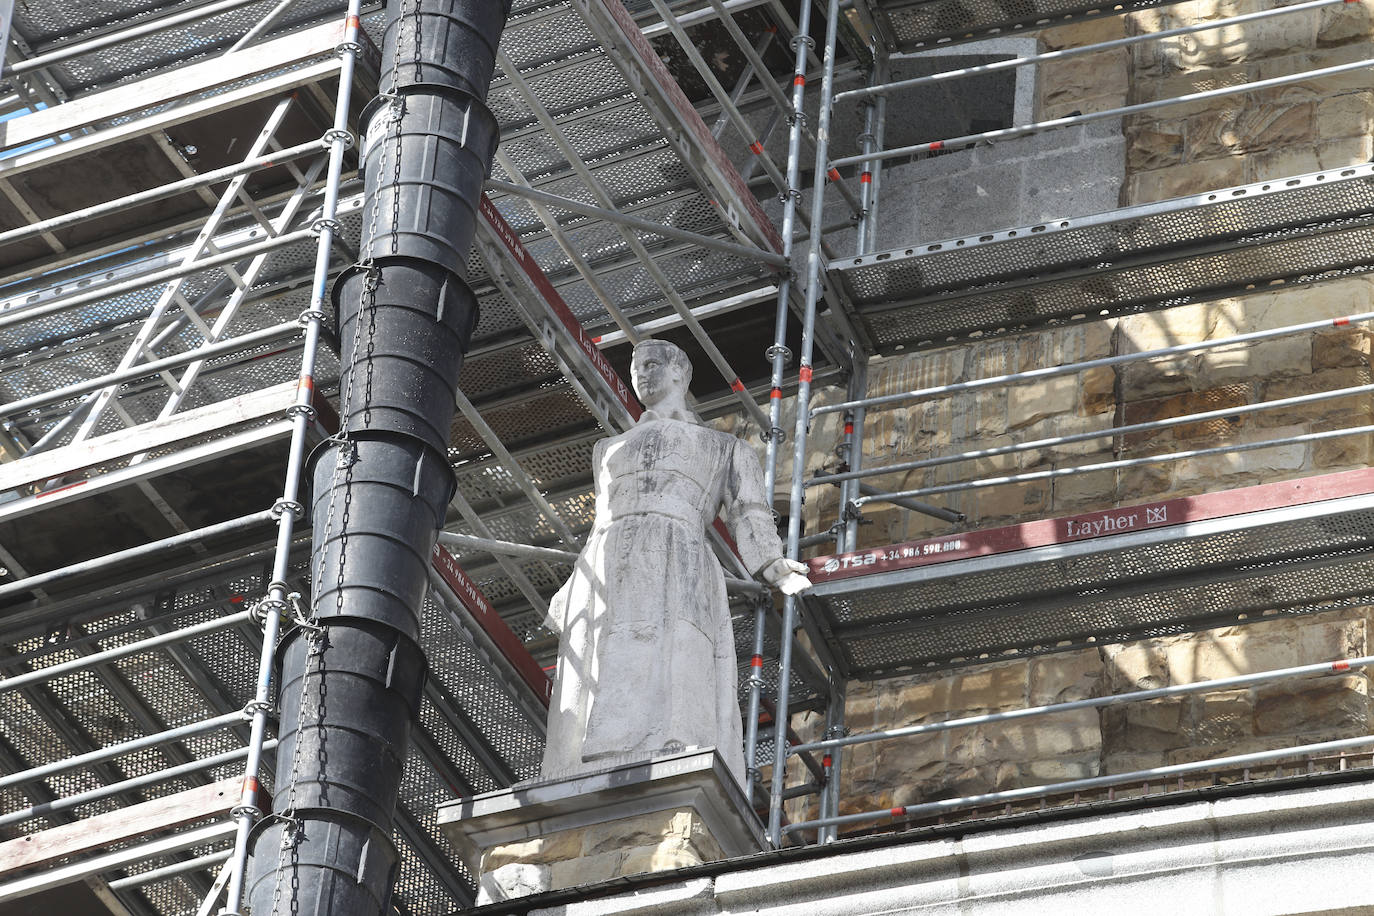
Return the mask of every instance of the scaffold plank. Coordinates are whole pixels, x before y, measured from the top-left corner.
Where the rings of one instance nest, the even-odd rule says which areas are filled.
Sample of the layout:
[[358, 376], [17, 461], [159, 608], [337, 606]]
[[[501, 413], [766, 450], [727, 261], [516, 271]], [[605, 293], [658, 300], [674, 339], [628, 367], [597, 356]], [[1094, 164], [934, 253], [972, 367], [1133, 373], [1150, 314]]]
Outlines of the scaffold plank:
[[238, 799], [241, 779], [229, 779], [201, 786], [0, 843], [0, 876], [40, 866], [68, 856], [80, 855], [114, 844], [173, 829], [198, 820], [225, 814]]
[[286, 409], [295, 402], [296, 383], [288, 382], [137, 426], [85, 440], [79, 443], [0, 465], [0, 492], [61, 477], [93, 466], [106, 464], [140, 453], [157, 451], [187, 440], [276, 416], [284, 418]]

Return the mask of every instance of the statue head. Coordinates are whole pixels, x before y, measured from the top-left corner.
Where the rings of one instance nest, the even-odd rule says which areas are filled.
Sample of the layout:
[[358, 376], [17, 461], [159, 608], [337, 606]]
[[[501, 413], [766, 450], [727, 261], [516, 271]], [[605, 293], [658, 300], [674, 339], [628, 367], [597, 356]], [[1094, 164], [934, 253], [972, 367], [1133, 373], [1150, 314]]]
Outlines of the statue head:
[[692, 375], [692, 368], [685, 352], [671, 342], [649, 338], [641, 341], [634, 347], [631, 366], [631, 377], [632, 385], [641, 402], [648, 408], [653, 409], [662, 405], [668, 408], [685, 407], [685, 398]]

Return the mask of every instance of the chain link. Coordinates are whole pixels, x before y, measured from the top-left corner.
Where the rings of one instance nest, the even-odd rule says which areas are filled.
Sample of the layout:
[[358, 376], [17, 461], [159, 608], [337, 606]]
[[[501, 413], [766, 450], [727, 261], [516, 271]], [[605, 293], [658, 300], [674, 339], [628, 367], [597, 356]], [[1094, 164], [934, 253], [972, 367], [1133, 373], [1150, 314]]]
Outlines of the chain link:
[[[349, 437], [356, 370], [361, 355], [366, 361], [363, 405], [370, 410], [376, 330], [376, 294], [381, 272], [372, 257], [363, 249], [358, 267], [367, 272], [353, 334], [350, 365], [346, 368], [346, 381], [340, 393], [339, 430], [328, 439], [337, 445], [325, 521], [316, 540], [322, 551], [312, 575], [312, 604], [317, 608], [325, 576], [323, 557], [337, 518], [341, 530], [336, 587], [336, 611], [342, 611], [345, 560], [348, 540], [348, 523], [352, 492], [348, 485], [357, 456], [356, 444]], [[289, 595], [293, 623], [307, 630], [306, 676], [302, 680], [302, 694], [297, 713], [296, 739], [291, 749], [291, 766], [285, 790], [286, 808], [278, 817], [286, 823], [278, 853], [271, 916], [279, 914], [288, 853], [291, 857], [290, 912], [298, 913], [300, 882], [297, 865], [299, 843], [304, 834], [303, 825], [294, 815], [301, 770], [300, 744], [303, 738], [312, 660], [317, 674], [315, 714], [322, 724], [327, 709], [324, 655], [329, 633], [318, 624], [318, 611], [309, 614], [302, 605], [300, 593]], [[390, 113], [382, 153], [382, 169], [389, 154], [394, 188], [399, 186], [401, 171], [403, 98], [396, 92], [378, 94], [390, 100]], [[393, 59], [393, 73], [400, 77], [400, 53], [412, 0], [402, 0]], [[380, 219], [380, 195], [374, 193], [364, 236], [370, 243], [376, 235]], [[393, 189], [389, 253], [398, 254], [399, 196]], [[318, 762], [322, 773], [327, 765], [326, 729], [321, 728], [318, 735]], [[414, 16], [416, 66], [419, 66], [419, 8]], [[341, 510], [337, 503], [341, 476], [345, 495]], [[365, 411], [364, 425], [370, 420]], [[285, 616], [285, 605], [278, 610]]]

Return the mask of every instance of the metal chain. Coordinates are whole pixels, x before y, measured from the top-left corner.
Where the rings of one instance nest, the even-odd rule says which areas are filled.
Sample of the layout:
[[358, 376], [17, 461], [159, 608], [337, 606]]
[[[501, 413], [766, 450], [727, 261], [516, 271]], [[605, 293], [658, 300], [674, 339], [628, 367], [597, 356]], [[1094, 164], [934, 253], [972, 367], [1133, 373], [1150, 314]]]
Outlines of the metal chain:
[[[367, 272], [353, 332], [350, 363], [340, 395], [339, 430], [330, 439], [338, 445], [330, 483], [330, 494], [320, 544], [327, 545], [337, 519], [342, 529], [336, 592], [336, 610], [342, 610], [345, 561], [352, 490], [348, 485], [357, 456], [355, 445], [348, 436], [354, 396], [354, 379], [361, 353], [366, 362], [363, 402], [366, 408], [371, 403], [376, 327], [376, 294], [380, 271], [372, 258], [365, 252], [357, 267]], [[313, 659], [318, 676], [316, 714], [321, 723], [325, 714], [327, 689], [324, 677], [324, 650], [327, 646], [327, 631], [317, 625], [318, 610], [296, 623], [309, 627], [306, 672], [302, 679], [302, 694], [297, 713], [296, 733], [286, 793], [285, 823], [278, 852], [271, 916], [277, 916], [280, 907], [288, 850], [295, 866], [303, 830], [294, 813], [301, 768], [300, 744], [304, 736], [309, 676]], [[389, 96], [391, 110], [382, 152], [383, 167], [389, 154], [392, 159], [393, 186], [398, 186], [401, 172], [401, 122], [405, 101], [394, 91], [381, 96]], [[400, 74], [400, 48], [406, 23], [409, 0], [402, 0], [392, 72]], [[391, 254], [398, 253], [399, 194], [392, 193]], [[311, 603], [317, 610], [324, 579], [323, 555], [313, 574]], [[380, 218], [379, 195], [374, 194], [365, 236], [369, 239], [375, 238]], [[299, 869], [292, 867], [290, 912], [299, 911]], [[322, 771], [327, 765], [326, 730], [320, 730], [317, 754]], [[337, 503], [341, 475], [345, 494], [341, 512]], [[418, 8], [416, 20], [418, 66]], [[364, 342], [363, 323], [368, 325]]]

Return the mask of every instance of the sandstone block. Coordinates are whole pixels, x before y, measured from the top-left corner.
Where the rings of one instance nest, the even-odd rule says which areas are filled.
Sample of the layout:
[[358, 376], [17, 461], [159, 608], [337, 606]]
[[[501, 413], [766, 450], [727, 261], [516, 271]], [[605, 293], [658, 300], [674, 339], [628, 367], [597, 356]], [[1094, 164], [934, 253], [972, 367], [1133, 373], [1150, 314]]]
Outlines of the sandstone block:
[[[1307, 465], [1309, 453], [1307, 444], [1298, 443], [1269, 446], [1246, 451], [1206, 455], [1179, 461], [1176, 473], [1177, 480], [1221, 480], [1242, 475], [1255, 475], [1266, 477], [1276, 472], [1288, 472], [1300, 470]], [[1276, 428], [1244, 431], [1237, 438], [1242, 442], [1257, 442], [1287, 438], [1306, 432], [1304, 427], [1285, 426]]]
[[1098, 507], [1107, 508], [1115, 504], [1117, 496], [1117, 472], [1111, 468], [1056, 478], [1053, 483], [1053, 512], [1075, 511]]
[[1099, 367], [1082, 372], [1080, 379], [1080, 396], [1079, 409], [1083, 414], [1092, 415], [1108, 412], [1115, 406], [1116, 394], [1117, 371], [1111, 367]]
[[1098, 43], [1124, 37], [1127, 31], [1127, 21], [1125, 17], [1106, 17], [1087, 21], [1063, 25], [1047, 31], [1040, 36], [1046, 50], [1053, 50], [1065, 47], [1072, 47]]
[[1313, 172], [1332, 171], [1368, 162], [1374, 149], [1374, 140], [1366, 136], [1314, 141], [1277, 148], [1255, 154], [1249, 159], [1250, 180], [1255, 182], [1280, 180]]
[[1125, 469], [1121, 474], [1119, 487], [1120, 501], [1123, 505], [1140, 502], [1149, 501], [1171, 492], [1173, 485], [1173, 467], [1168, 464], [1156, 464]]
[[1185, 744], [1186, 740], [1182, 734], [1182, 719], [1183, 701], [1179, 699], [1164, 699], [1116, 707], [1107, 707], [1100, 712], [1103, 745], [1112, 752], [1164, 751]]
[[620, 867], [620, 874], [631, 875], [663, 871], [702, 864], [713, 859], [703, 857], [697, 850], [686, 844], [674, 843], [651, 847], [642, 847], [628, 850]]
[[1374, 335], [1364, 328], [1320, 333], [1313, 335], [1311, 343], [1312, 349], [1311, 361], [1313, 370], [1370, 366], [1370, 360]]
[[666, 838], [689, 839], [698, 831], [704, 830], [692, 812], [665, 810], [589, 826], [582, 830], [582, 855], [587, 858], [610, 850], [657, 844]]
[[1366, 435], [1351, 436], [1316, 442], [1312, 446], [1312, 464], [1315, 469], [1326, 471], [1369, 466], [1374, 455], [1374, 436]]
[[1111, 693], [1150, 689], [1170, 684], [1166, 650], [1158, 641], [1143, 641], [1127, 644], [1106, 646], [1102, 650], [1106, 675]]
[[1128, 179], [1124, 205], [1142, 204], [1198, 194], [1244, 184], [1246, 180], [1246, 161], [1244, 156], [1234, 155], [1223, 158], [1216, 158], [1192, 162], [1177, 166], [1134, 173]]
[[624, 874], [622, 867], [626, 857], [626, 851], [618, 849], [591, 856], [586, 856], [554, 863], [550, 866], [552, 887], [557, 888], [572, 887], [606, 881]]
[[485, 852], [482, 858], [481, 869], [485, 872], [513, 863], [549, 864], [582, 855], [583, 830], [578, 829], [557, 832], [522, 842], [495, 846]]
[[1140, 123], [1128, 132], [1126, 168], [1130, 174], [1180, 165], [1184, 160], [1185, 150], [1186, 122], [1181, 121], [1156, 121]]
[[1318, 47], [1337, 45], [1353, 42], [1367, 42], [1374, 31], [1374, 20], [1369, 9], [1362, 4], [1352, 3], [1334, 7], [1325, 8], [1319, 11], [1316, 39]]
[[548, 891], [553, 888], [552, 867], [545, 865], [518, 863], [509, 863], [489, 871], [484, 870], [480, 878], [477, 905], [508, 900]]
[[1308, 103], [1288, 106], [1248, 104], [1223, 110], [1198, 114], [1188, 118], [1185, 155], [1192, 161], [1214, 159], [1308, 142], [1315, 132], [1316, 104]]
[[1253, 723], [1254, 705], [1248, 693], [1241, 691], [1191, 697], [1186, 708], [1186, 734], [1190, 741], [1198, 745], [1228, 745], [1234, 742], [1253, 737]]
[[1317, 103], [1315, 124], [1317, 136], [1325, 140], [1340, 138], [1367, 136], [1374, 121], [1374, 91], [1355, 91], [1323, 99]]
[[1196, 357], [1196, 385], [1200, 388], [1210, 388], [1241, 380], [1282, 375], [1293, 375], [1308, 371], [1310, 363], [1310, 346], [1301, 335], [1251, 344], [1247, 347], [1227, 347], [1203, 352]]
[[1049, 62], [1041, 65], [1042, 105], [1047, 111], [1063, 103], [1075, 103], [1100, 96], [1115, 95], [1124, 100], [1128, 91], [1128, 53], [1124, 48]]
[[[1251, 384], [1234, 384], [1198, 391], [1193, 391], [1166, 397], [1148, 398], [1129, 402], [1124, 405], [1123, 422], [1127, 425], [1151, 422], [1245, 405], [1253, 400], [1253, 392]], [[1146, 452], [1162, 437], [1178, 440], [1211, 439], [1228, 436], [1243, 422], [1239, 417], [1234, 423], [1225, 417], [1173, 427], [1169, 429], [1127, 434], [1124, 438], [1124, 447], [1133, 448], [1144, 446]]]
[[1093, 753], [1049, 759], [1034, 759], [1027, 762], [1022, 769], [1022, 776], [1019, 782], [1023, 785], [1044, 785], [1073, 780], [1096, 777], [1101, 774], [1101, 759], [1099, 754]]
[[949, 689], [949, 710], [961, 714], [1006, 709], [1025, 704], [1029, 670], [1028, 662], [1024, 660], [979, 667], [953, 679]]
[[970, 516], [981, 522], [996, 520], [1016, 520], [1026, 516], [1038, 516], [1047, 511], [1049, 503], [1049, 488], [1043, 482], [1033, 481], [1028, 483], [1001, 485], [979, 490], [973, 498], [974, 511]]
[[1045, 418], [1074, 410], [1077, 398], [1077, 379], [1070, 375], [1052, 378], [1040, 383], [1018, 385], [1010, 389], [1008, 396], [1008, 416], [1011, 422], [1011, 428], [1020, 428]]
[[1100, 695], [1104, 691], [1106, 672], [1098, 650], [1090, 649], [1058, 653], [1034, 658], [1029, 661], [1027, 701], [1029, 705], [1044, 705], [1078, 700]]
[[1098, 714], [1096, 710], [1072, 710], [1041, 717], [1033, 721], [992, 723], [958, 730], [950, 733], [948, 758], [951, 765], [978, 768], [989, 764], [1006, 763], [1017, 771], [1023, 762], [1096, 754], [1102, 746], [1103, 737]]
[[[1367, 385], [1374, 381], [1374, 370], [1366, 366], [1323, 370], [1293, 378], [1276, 378], [1264, 385], [1265, 400], [1273, 400]], [[1356, 394], [1317, 403], [1322, 414], [1340, 410], [1358, 414], [1366, 410], [1369, 402], [1369, 394]]]
[[951, 698], [951, 687], [956, 678], [941, 677], [900, 686], [894, 685], [884, 698], [880, 710], [886, 721], [896, 726], [902, 726], [942, 720], [948, 717], [951, 710], [964, 708], [955, 705]]
[[1360, 734], [1368, 732], [1370, 716], [1369, 698], [1364, 690], [1366, 683], [1363, 675], [1337, 680], [1327, 679], [1317, 682], [1294, 682], [1257, 688], [1254, 712], [1255, 733], [1262, 735], [1301, 734], [1315, 731]]

